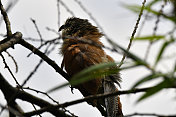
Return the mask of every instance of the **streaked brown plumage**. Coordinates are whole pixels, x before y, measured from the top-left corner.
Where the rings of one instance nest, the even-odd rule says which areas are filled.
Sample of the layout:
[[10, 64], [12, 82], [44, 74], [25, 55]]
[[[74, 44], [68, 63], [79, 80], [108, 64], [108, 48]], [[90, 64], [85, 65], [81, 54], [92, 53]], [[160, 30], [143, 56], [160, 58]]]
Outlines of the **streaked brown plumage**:
[[[83, 19], [72, 17], [73, 18], [68, 18], [65, 23], [65, 24], [60, 27], [59, 31], [63, 30], [62, 31], [63, 44], [61, 48], [61, 54], [63, 55], [62, 68], [65, 67], [65, 69], [70, 76], [72, 76], [84, 69], [96, 64], [107, 62], [114, 62], [114, 61], [110, 56], [106, 54], [102, 48], [103, 44], [100, 41], [101, 36], [102, 38], [102, 33], [99, 32], [99, 30], [85, 19]], [[114, 82], [119, 83], [121, 79], [120, 80], [119, 74], [112, 74], [114, 75], [107, 76], [104, 78], [97, 78], [75, 86], [83, 95], [84, 96], [94, 95], [96, 94], [110, 92], [116, 91], [118, 90], [114, 84]], [[112, 96], [114, 97], [109, 97], [102, 101], [102, 99], [89, 101], [88, 103], [97, 108], [102, 114], [102, 115], [110, 117], [122, 117], [123, 115], [119, 96]], [[104, 109], [105, 108], [107, 112], [107, 114], [106, 115]]]

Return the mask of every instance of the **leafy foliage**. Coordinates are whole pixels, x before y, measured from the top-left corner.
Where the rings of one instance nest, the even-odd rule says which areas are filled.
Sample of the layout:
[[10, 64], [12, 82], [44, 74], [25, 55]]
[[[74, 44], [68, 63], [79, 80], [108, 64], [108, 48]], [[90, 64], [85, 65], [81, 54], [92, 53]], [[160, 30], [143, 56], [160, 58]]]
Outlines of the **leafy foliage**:
[[[160, 12], [153, 9], [151, 8], [159, 2], [164, 2], [161, 0], [154, 0], [152, 1], [146, 5], [145, 9], [144, 10], [149, 13], [153, 14], [155, 16], [160, 15], [164, 16], [162, 17], [165, 18], [165, 19], [174, 23], [176, 23], [176, 17], [174, 15], [170, 15], [162, 13], [160, 13]], [[126, 8], [136, 13], [139, 13], [141, 8], [141, 6], [137, 5], [124, 5]]]
[[[155, 59], [153, 63], [154, 63], [153, 67], [151, 67], [151, 65], [144, 60], [139, 57], [134, 56], [130, 54], [129, 55], [130, 59], [131, 57], [134, 63], [135, 62], [143, 66], [144, 66], [150, 70], [151, 70], [151, 73], [148, 75], [143, 77], [133, 85], [132, 89], [137, 88], [135, 87], [141, 86], [145, 83], [152, 81], [156, 79], [161, 79], [161, 82], [157, 83], [159, 84], [154, 85], [152, 89], [146, 91], [138, 100], [138, 102], [139, 102], [157, 93], [163, 89], [165, 88], [176, 87], [176, 78], [175, 74], [176, 70], [175, 71], [176, 67], [173, 68], [173, 70], [166, 72], [159, 71], [156, 67], [156, 66], [160, 64], [161, 66], [160, 62], [162, 59], [166, 54], [167, 49], [175, 44], [176, 38], [174, 34], [176, 32], [176, 28], [174, 28], [169, 32], [165, 32], [165, 34], [163, 34], [157, 35], [156, 32], [157, 28], [156, 28], [153, 30], [153, 34], [145, 36], [139, 36], [134, 38], [135, 41], [142, 41], [149, 42], [150, 44], [146, 53], [147, 54], [149, 54], [150, 47], [159, 41], [163, 43], [161, 44]], [[155, 28], [161, 20], [161, 18], [165, 21], [169, 21], [173, 23], [173, 25], [176, 25], [175, 9], [176, 8], [175, 1], [173, 0], [154, 0], [149, 2], [148, 3], [144, 8], [145, 12], [143, 13], [146, 13], [151, 16], [153, 16], [150, 18], [159, 18], [158, 21], [155, 22]], [[138, 13], [140, 12], [141, 6], [139, 5], [127, 5], [125, 4], [124, 6], [131, 11], [135, 12], [133, 13]], [[173, 6], [174, 7], [170, 13], [169, 14], [164, 12], [163, 11], [164, 6], [169, 4]], [[160, 10], [156, 10], [154, 9], [156, 5], [161, 4], [161, 8]], [[145, 22], [147, 21], [147, 17], [145, 20]], [[175, 63], [175, 61], [173, 61], [171, 62]], [[162, 16], [163, 17], [158, 17], [158, 16]], [[142, 27], [144, 25], [143, 23]]]
[[164, 80], [157, 84], [151, 89], [147, 90], [146, 93], [141, 96], [138, 100], [138, 102], [139, 102], [157, 93], [163, 89], [165, 88], [169, 88], [175, 85], [176, 81], [176, 78], [165, 78]]

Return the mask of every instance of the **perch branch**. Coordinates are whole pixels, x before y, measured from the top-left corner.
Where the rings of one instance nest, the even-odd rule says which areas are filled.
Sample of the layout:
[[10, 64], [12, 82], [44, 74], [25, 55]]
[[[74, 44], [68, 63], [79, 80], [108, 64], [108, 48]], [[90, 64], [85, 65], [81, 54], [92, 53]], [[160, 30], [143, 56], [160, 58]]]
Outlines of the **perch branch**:
[[[153, 88], [154, 87], [150, 87], [146, 88], [136, 89], [128, 90], [120, 91], [112, 92], [104, 94], [91, 95], [84, 98], [68, 102], [66, 102], [62, 104], [56, 105], [53, 107], [45, 107], [40, 109], [36, 111], [33, 111], [25, 114], [29, 114], [34, 115], [42, 113], [46, 111], [47, 110], [59, 108], [64, 107], [66, 107], [80, 103], [91, 100], [96, 99], [104, 98], [117, 95], [133, 94], [142, 92], [146, 92], [148, 90]], [[176, 87], [170, 87], [172, 88], [176, 88]]]
[[[4, 77], [0, 74], [0, 84], [1, 82], [0, 88], [6, 98], [11, 99], [11, 98], [13, 95], [14, 93], [16, 96], [16, 98], [21, 99], [21, 100], [29, 102], [34, 104], [37, 105], [42, 108], [43, 107], [47, 107], [47, 106], [51, 108], [55, 106], [54, 105], [40, 98], [34, 96], [24, 91], [20, 90], [17, 88], [13, 87], [6, 81]], [[49, 112], [56, 116], [69, 117], [71, 116], [64, 113], [64, 112], [58, 109], [53, 109], [55, 108], [47, 110], [47, 112]], [[25, 117], [27, 116], [31, 116], [30, 115], [26, 115], [24, 114]]]

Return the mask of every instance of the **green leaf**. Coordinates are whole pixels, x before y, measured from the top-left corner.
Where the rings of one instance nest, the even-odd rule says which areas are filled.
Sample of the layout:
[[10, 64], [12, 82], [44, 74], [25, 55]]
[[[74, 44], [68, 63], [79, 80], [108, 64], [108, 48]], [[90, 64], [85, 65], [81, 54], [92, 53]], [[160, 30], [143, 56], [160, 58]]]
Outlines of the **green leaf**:
[[65, 83], [61, 85], [55, 87], [47, 91], [47, 93], [50, 93], [55, 91], [59, 89], [69, 85], [71, 84], [72, 86], [77, 85], [84, 82], [97, 78], [101, 78], [108, 75], [117, 73], [120, 70], [116, 67], [116, 63], [112, 62], [106, 62], [108, 63], [103, 63], [94, 65], [89, 67], [74, 75], [69, 82], [70, 83]]
[[148, 81], [161, 77], [165, 76], [165, 74], [161, 74], [160, 73], [156, 74], [151, 74], [146, 76], [140, 80], [135, 84], [131, 87], [134, 88], [135, 88], [140, 85]]
[[137, 37], [134, 38], [134, 40], [144, 41], [148, 40], [151, 41], [163, 39], [166, 37], [163, 35], [154, 35], [156, 36], [152, 35], [151, 36]]
[[[118, 72], [119, 70], [118, 68], [117, 70], [116, 64], [113, 62], [109, 62], [107, 63], [103, 63], [92, 66], [82, 71], [75, 75], [71, 78], [72, 80], [70, 82], [71, 85], [75, 85], [91, 80], [97, 78], [101, 78], [105, 76], [106, 75], [114, 74]], [[112, 69], [109, 69], [110, 68]]]
[[145, 10], [153, 14], [158, 16], [159, 15], [160, 15], [169, 20], [175, 23], [176, 23], [176, 18], [173, 16], [169, 16], [165, 14], [162, 13], [162, 14], [158, 11], [156, 11], [152, 9], [149, 7], [145, 7]]
[[[151, 9], [151, 5], [154, 5], [152, 4], [154, 3], [150, 4], [143, 9], [148, 12], [158, 16], [159, 15], [160, 15], [169, 20], [175, 23], [176, 23], [176, 17], [174, 16], [169, 16], [165, 14], [162, 13], [162, 14], [158, 11]], [[139, 5], [125, 5], [127, 4], [123, 5], [124, 6], [128, 9], [136, 13], [139, 13], [141, 9], [141, 6]]]
[[137, 5], [129, 5], [123, 4], [123, 6], [132, 11], [136, 13], [139, 13], [141, 8], [141, 6]]
[[[141, 6], [139, 5], [132, 5], [122, 4], [123, 6], [132, 11], [138, 13], [140, 12]], [[162, 0], [154, 0], [150, 2], [145, 6], [149, 8], [153, 5]]]
[[163, 54], [166, 49], [167, 46], [168, 48], [168, 45], [172, 43], [174, 40], [172, 39], [169, 41], [167, 41], [164, 43], [163, 44], [161, 47], [161, 48], [156, 58], [154, 65], [155, 68], [157, 64], [161, 59]]
[[166, 88], [172, 87], [174, 82], [175, 82], [175, 78], [167, 78], [165, 79], [161, 82], [152, 88], [146, 91], [146, 93], [140, 97], [137, 101], [138, 102], [139, 102], [157, 93], [163, 89]]
[[120, 71], [130, 69], [135, 68], [140, 66], [140, 65], [135, 63], [135, 64], [130, 65], [121, 67], [120, 70]]

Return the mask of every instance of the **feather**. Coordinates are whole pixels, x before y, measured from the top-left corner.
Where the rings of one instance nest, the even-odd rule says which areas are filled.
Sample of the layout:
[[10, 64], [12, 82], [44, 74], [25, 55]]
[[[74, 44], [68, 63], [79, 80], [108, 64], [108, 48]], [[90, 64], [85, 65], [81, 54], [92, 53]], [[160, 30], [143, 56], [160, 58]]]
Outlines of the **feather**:
[[[107, 114], [107, 117], [123, 117], [123, 114], [121, 108], [120, 99], [118, 95], [117, 96], [113, 96], [106, 98], [105, 97], [105, 102]], [[118, 90], [112, 81], [111, 81], [109, 76], [108, 76], [106, 77], [105, 78], [103, 83], [104, 87], [103, 85], [104, 89], [104, 93], [108, 93], [118, 91]]]

